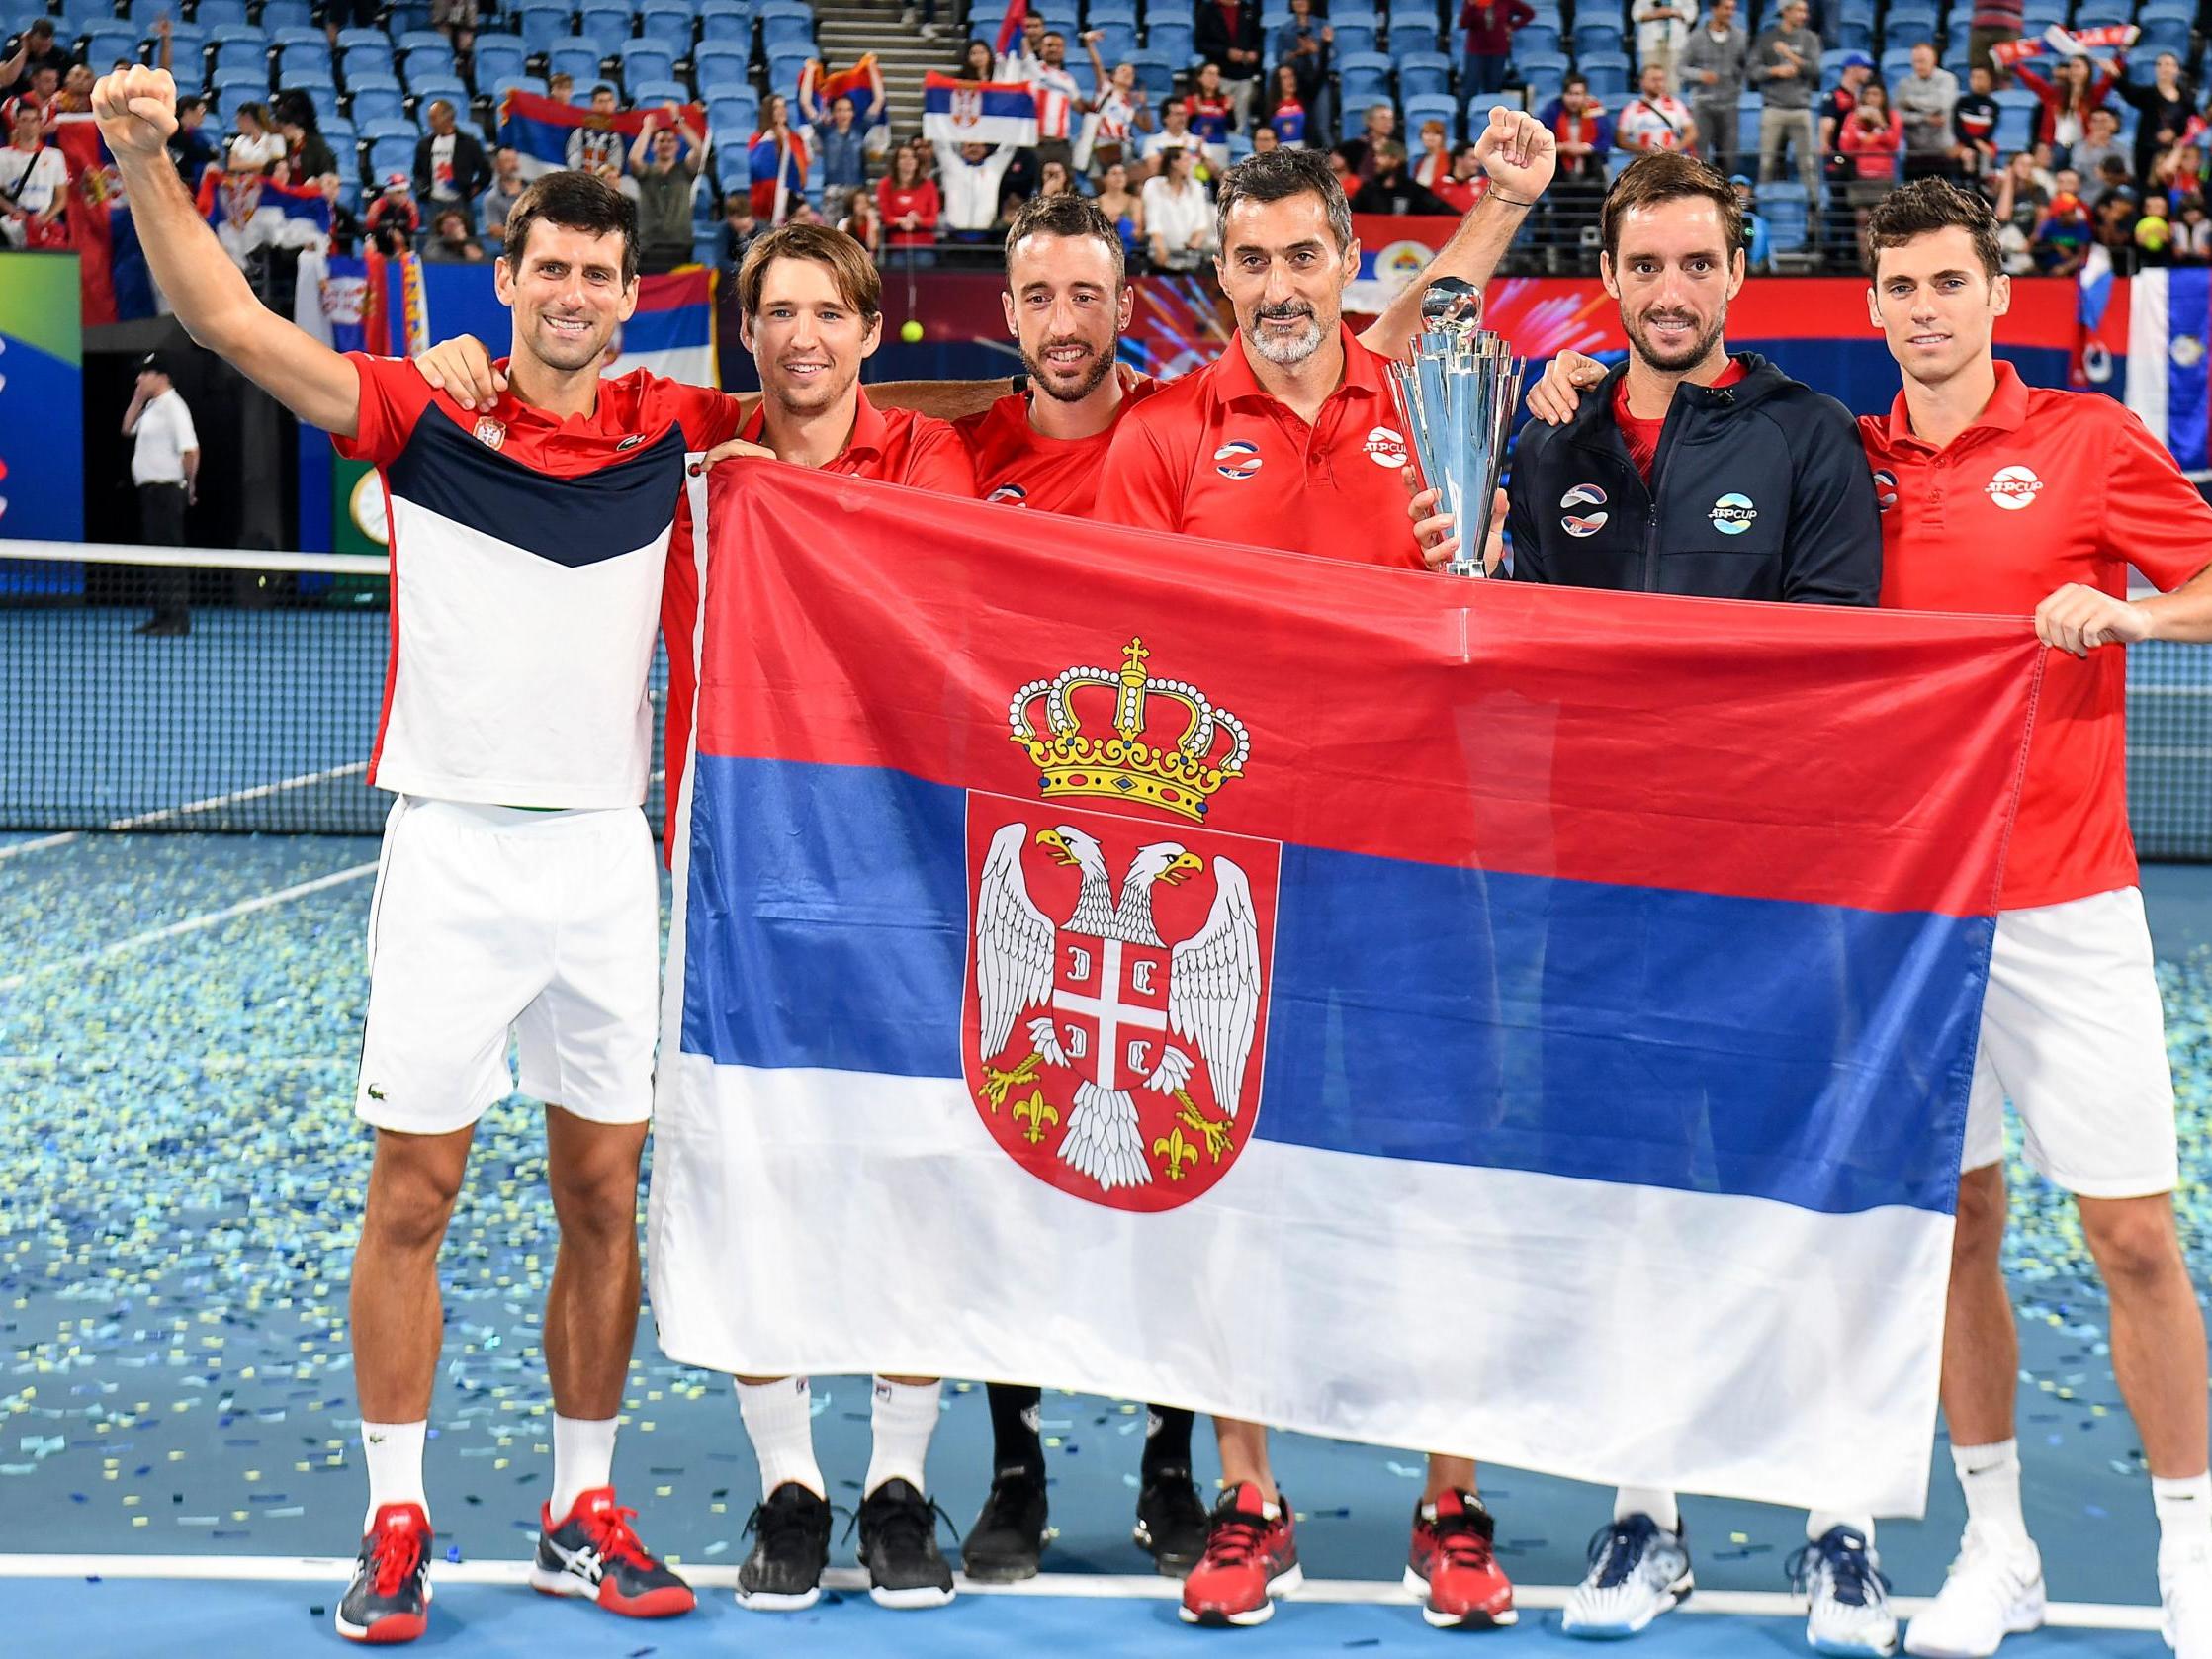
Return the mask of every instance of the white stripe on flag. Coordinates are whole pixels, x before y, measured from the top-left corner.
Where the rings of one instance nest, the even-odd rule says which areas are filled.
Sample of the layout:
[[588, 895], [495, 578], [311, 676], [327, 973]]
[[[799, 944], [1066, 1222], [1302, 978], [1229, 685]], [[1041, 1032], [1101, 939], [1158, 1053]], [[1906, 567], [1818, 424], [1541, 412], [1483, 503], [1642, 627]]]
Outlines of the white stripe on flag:
[[2167, 269], [2151, 269], [2140, 272], [2131, 282], [2125, 403], [2163, 445], [2168, 443], [2169, 307]]
[[[1076, 1200], [1024, 1172], [998, 1149], [958, 1081], [723, 1066], [663, 1042], [648, 1254], [663, 1348], [673, 1360], [748, 1374], [890, 1372], [1018, 1378], [1257, 1419], [1280, 1428], [1479, 1457], [1577, 1478], [1890, 1516], [1919, 1515], [1926, 1492], [1951, 1218], [1902, 1207], [1837, 1217], [1765, 1200], [1329, 1152], [1257, 1140], [1212, 1193], [1182, 1208], [1142, 1217]], [[836, 1249], [792, 1250], [793, 1239], [836, 1240]]]

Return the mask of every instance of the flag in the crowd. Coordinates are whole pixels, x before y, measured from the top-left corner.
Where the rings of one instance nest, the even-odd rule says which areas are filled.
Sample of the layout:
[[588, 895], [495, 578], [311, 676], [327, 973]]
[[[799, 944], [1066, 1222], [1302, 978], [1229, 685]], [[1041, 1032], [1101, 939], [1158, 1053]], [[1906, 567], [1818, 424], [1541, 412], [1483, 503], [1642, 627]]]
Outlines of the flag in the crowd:
[[1928, 1472], [1959, 1158], [1997, 892], [2042, 652], [2026, 622], [1487, 584], [1194, 541], [1058, 518], [1028, 534], [1000, 508], [742, 461], [712, 479], [699, 712], [680, 813], [651, 1199], [652, 1291], [664, 1349], [676, 1361], [747, 1374], [864, 1371], [1016, 1377], [1600, 1480], [1893, 1515], [1920, 1511]]
[[88, 112], [60, 112], [53, 117], [52, 140], [64, 158], [69, 184], [64, 222], [70, 248], [79, 255], [79, 275], [85, 324], [100, 325], [122, 320], [114, 279], [115, 218], [123, 204], [123, 188], [113, 157], [100, 134], [95, 117]]
[[2079, 56], [2094, 49], [2131, 46], [2141, 31], [2133, 25], [2109, 25], [2070, 31], [2061, 24], [2053, 23], [2039, 37], [2026, 37], [1993, 44], [1990, 49], [1991, 59], [1999, 65], [2008, 66], [2049, 51], [2064, 56]]
[[1343, 304], [1346, 310], [1363, 314], [1377, 314], [1432, 262], [1459, 222], [1456, 218], [1439, 217], [1356, 215], [1353, 221], [1361, 252], [1358, 273], [1346, 290]]
[[932, 142], [1033, 145], [1038, 135], [1034, 93], [1027, 83], [972, 81], [932, 72], [925, 78], [924, 135]]
[[1002, 58], [1008, 54], [1016, 41], [1020, 37], [1028, 10], [1027, 0], [1009, 0], [995, 44], [995, 53]]
[[820, 61], [810, 61], [803, 73], [811, 84], [811, 96], [825, 123], [829, 120], [831, 105], [840, 97], [849, 98], [854, 103], [856, 128], [865, 129], [887, 119], [887, 112], [878, 104], [872, 71], [877, 60], [874, 52], [867, 52], [848, 68], [828, 73]]
[[2125, 399], [2153, 434], [2166, 444], [2185, 472], [2200, 473], [2208, 467], [2208, 396], [2207, 344], [2212, 341], [2212, 272], [2202, 267], [2175, 266], [2169, 269], [2145, 269], [2129, 282]]
[[639, 303], [632, 316], [620, 326], [616, 342], [617, 354], [605, 373], [620, 376], [638, 368], [690, 385], [718, 387], [719, 377], [714, 330], [714, 270], [693, 266], [663, 275], [641, 278]]
[[805, 140], [797, 131], [787, 128], [779, 133], [773, 130], [757, 131], [749, 141], [749, 201], [755, 217], [771, 224], [782, 222], [791, 197], [803, 195], [809, 162]]
[[[578, 130], [619, 133], [631, 142], [651, 125], [663, 125], [666, 114], [664, 106], [642, 106], [607, 116], [539, 94], [513, 89], [502, 96], [499, 108], [499, 143], [516, 151], [521, 175], [527, 179], [568, 167], [569, 138]], [[681, 119], [690, 130], [706, 137], [708, 125], [703, 107], [693, 104], [680, 107]]]

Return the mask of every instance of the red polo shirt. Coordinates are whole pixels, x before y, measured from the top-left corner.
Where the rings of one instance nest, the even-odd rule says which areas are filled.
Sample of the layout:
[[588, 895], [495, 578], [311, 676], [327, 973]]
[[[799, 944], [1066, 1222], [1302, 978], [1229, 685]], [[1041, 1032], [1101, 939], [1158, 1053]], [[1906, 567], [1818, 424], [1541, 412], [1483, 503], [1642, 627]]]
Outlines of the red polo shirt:
[[[1883, 507], [1885, 607], [2025, 615], [2062, 584], [2076, 582], [2124, 597], [2130, 563], [2164, 590], [2179, 586], [2212, 562], [2212, 510], [2135, 415], [2109, 396], [2027, 388], [2010, 365], [1998, 362], [1996, 391], [1976, 423], [1939, 451], [1913, 435], [1902, 392], [1888, 416], [1861, 416], [1861, 434]], [[2038, 908], [2131, 885], [2138, 880], [2125, 788], [2125, 655], [2103, 647], [2084, 658], [2050, 651], [2001, 895], [2004, 909]]]
[[[965, 447], [948, 422], [905, 409], [876, 409], [862, 390], [858, 394], [854, 427], [844, 449], [820, 469], [827, 473], [859, 477], [970, 498], [976, 494], [974, 473]], [[666, 807], [664, 853], [672, 856], [673, 835], [696, 691], [694, 645], [700, 590], [700, 570], [685, 514], [671, 542], [662, 605], [662, 629], [669, 663], [665, 755]], [[737, 436], [759, 444], [764, 426], [764, 406], [757, 406]], [[698, 516], [704, 513], [704, 479], [699, 479], [690, 493]]]
[[1106, 456], [1121, 417], [1139, 400], [1160, 390], [1160, 382], [1140, 376], [1116, 407], [1114, 422], [1097, 434], [1081, 439], [1057, 439], [1037, 431], [1029, 421], [1029, 397], [1041, 393], [1009, 393], [986, 409], [953, 422], [974, 464], [977, 492], [986, 500], [1090, 518]]
[[1408, 447], [1385, 374], [1387, 362], [1339, 325], [1346, 372], [1311, 425], [1258, 385], [1241, 333], [1216, 361], [1164, 389], [1118, 422], [1099, 488], [1095, 517], [1106, 521], [1336, 558], [1420, 568], [1423, 565], [1407, 511], [1402, 470]]

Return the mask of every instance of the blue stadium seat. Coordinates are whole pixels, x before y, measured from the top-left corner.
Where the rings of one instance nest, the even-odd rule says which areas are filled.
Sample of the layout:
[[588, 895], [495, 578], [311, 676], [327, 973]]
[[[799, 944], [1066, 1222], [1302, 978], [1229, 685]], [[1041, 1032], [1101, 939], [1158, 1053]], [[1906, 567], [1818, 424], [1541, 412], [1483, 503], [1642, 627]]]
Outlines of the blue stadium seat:
[[119, 7], [75, 3], [71, 1], [60, 9], [61, 19], [88, 19], [94, 21], [110, 21], [119, 17], [134, 25], [145, 35], [150, 35], [154, 23], [162, 16], [174, 18], [180, 9], [173, 0], [127, 0]]
[[2041, 36], [2053, 23], [2064, 26], [2068, 18], [2068, 9], [2064, 0], [2025, 0], [2023, 36], [2030, 39]]
[[1410, 7], [1400, 4], [1392, 8], [1388, 15], [1388, 39], [1392, 54], [1401, 59], [1410, 54], [1425, 54], [1439, 51], [1441, 39], [1437, 11], [1429, 6]]
[[547, 53], [557, 42], [569, 36], [573, 21], [572, 9], [560, 0], [550, 4], [531, 3], [527, 0], [515, 14], [515, 31], [523, 41], [527, 51], [533, 53]]
[[641, 33], [645, 38], [664, 43], [677, 58], [688, 57], [692, 45], [694, 13], [692, 7], [677, 0], [648, 0], [640, 13]]
[[1516, 50], [1515, 62], [1530, 92], [1532, 108], [1539, 111], [1552, 98], [1556, 96], [1571, 66], [1569, 60], [1564, 54], [1556, 52], [1535, 53]]
[[1378, 52], [1346, 53], [1338, 60], [1341, 106], [1346, 113], [1361, 112], [1375, 104], [1390, 101], [1391, 59]]
[[[1514, 56], [1517, 61], [1530, 52], [1545, 54], [1556, 53], [1560, 50], [1562, 38], [1560, 26], [1554, 22], [1532, 22], [1514, 34]], [[1459, 50], [1459, 44], [1455, 41], [1454, 51]]]
[[2162, 16], [2139, 20], [2141, 35], [2131, 53], [2143, 59], [2152, 60], [2160, 51], [2169, 51], [2186, 61], [2193, 26], [2192, 19]]
[[[1933, 4], [1913, 4], [1906, 0], [1893, 0], [1885, 25], [1886, 35], [1898, 44], [1909, 45], [1912, 39], [1932, 39], [1940, 33], [1936, 9]], [[2092, 5], [2096, 0], [2086, 0]]]
[[752, 9], [743, 0], [705, 0], [699, 10], [702, 42], [748, 45], [752, 38]]
[[264, 0], [259, 21], [261, 27], [273, 35], [284, 29], [312, 27], [314, 9], [305, 0]]
[[1875, 44], [1872, 24], [1858, 19], [1847, 19], [1839, 23], [1834, 30], [1835, 44], [1840, 49], [1872, 52]]
[[411, 141], [419, 135], [419, 130], [413, 123], [402, 118], [378, 118], [365, 120], [356, 117], [356, 126], [363, 141], [373, 141], [381, 137], [403, 137]]
[[638, 81], [670, 80], [674, 73], [674, 55], [661, 43], [635, 39], [622, 43], [616, 55], [621, 59], [623, 80], [633, 102], [638, 98], [634, 88]]
[[1440, 53], [1400, 55], [1395, 61], [1400, 97], [1409, 101], [1417, 97], [1438, 96], [1449, 98], [1452, 81], [1452, 60]]
[[494, 108], [494, 120], [499, 102], [512, 90], [543, 96], [547, 95], [548, 87], [544, 78], [528, 75], [517, 75], [502, 78], [492, 84], [491, 92]]
[[1764, 101], [1756, 91], [1746, 88], [1738, 97], [1738, 143], [1746, 153], [1755, 156], [1757, 149], [1757, 137]]
[[627, 101], [632, 105], [660, 107], [672, 103], [682, 105], [691, 102], [691, 95], [681, 82], [670, 79], [643, 79], [626, 82]]
[[2040, 109], [2040, 102], [2033, 93], [2018, 89], [1997, 91], [1993, 96], [2000, 110], [1994, 136], [2000, 152], [2007, 155], [2032, 143]]
[[[1109, 68], [1126, 59], [1138, 46], [1138, 38], [1134, 25], [1127, 21], [1116, 19], [1104, 24], [1091, 24], [1102, 36], [1098, 44], [1101, 58]], [[1081, 51], [1081, 46], [1070, 45], [1071, 65]]]
[[405, 135], [381, 136], [367, 140], [366, 176], [372, 185], [380, 187], [387, 176], [393, 174], [411, 175], [419, 135], [411, 131]]
[[2083, 0], [2078, 9], [2074, 27], [2079, 30], [2085, 30], [2090, 28], [2125, 25], [2132, 21], [2131, 8], [2114, 0]]
[[1756, 190], [1756, 211], [1767, 223], [1770, 253], [1795, 253], [1803, 250], [1809, 243], [1810, 209], [1804, 186], [1800, 183], [1778, 181], [1759, 185]]
[[715, 149], [723, 156], [742, 155], [744, 147], [757, 129], [757, 106], [752, 100], [716, 100], [708, 106], [710, 131]]
[[421, 117], [431, 102], [443, 100], [454, 104], [458, 116], [467, 117], [471, 107], [471, 99], [467, 88], [458, 76], [426, 73], [417, 81], [409, 81], [409, 93], [414, 98], [417, 117]]
[[245, 26], [248, 21], [246, 0], [198, 0], [193, 21], [205, 28], [212, 30], [223, 25]]
[[694, 83], [703, 91], [710, 85], [745, 82], [748, 78], [750, 59], [749, 49], [729, 42], [704, 42], [693, 48]]
[[523, 74], [526, 68], [527, 50], [519, 35], [486, 34], [476, 36], [472, 68], [474, 81], [480, 88], [502, 79]]
[[1178, 69], [1188, 66], [1195, 56], [1194, 28], [1190, 22], [1150, 21], [1147, 26], [1145, 41], [1147, 50], [1163, 56]]
[[1418, 153], [1419, 132], [1424, 123], [1430, 120], [1442, 121], [1446, 131], [1448, 145], [1458, 141], [1460, 130], [1460, 108], [1450, 95], [1428, 95], [1408, 94], [1401, 101], [1402, 128], [1408, 147]]
[[592, 39], [608, 46], [628, 39], [632, 31], [633, 17], [628, 7], [603, 0], [585, 0], [579, 9], [576, 30], [578, 36]]
[[419, 45], [402, 53], [401, 68], [403, 80], [411, 91], [419, 90], [420, 82], [430, 78], [459, 82], [453, 51], [441, 43], [437, 48]]
[[360, 48], [367, 48], [382, 52], [389, 59], [392, 54], [392, 41], [383, 31], [363, 28], [347, 28], [339, 31], [336, 42], [337, 48], [341, 53]]
[[211, 102], [224, 128], [229, 127], [239, 107], [247, 102], [266, 103], [270, 94], [265, 80], [257, 80], [245, 73], [233, 70], [216, 75], [210, 90]]
[[1624, 32], [1619, 16], [1583, 18], [1579, 13], [1572, 34], [1573, 52], [1578, 62], [1588, 56], [1619, 54], [1624, 50]]
[[597, 42], [573, 39], [555, 43], [548, 54], [548, 74], [566, 73], [572, 76], [580, 92], [601, 77], [600, 64], [603, 54]]
[[318, 128], [326, 128], [340, 119], [340, 107], [336, 88], [327, 78], [304, 83], [287, 83], [287, 89], [304, 93], [309, 99], [315, 113]]
[[83, 53], [84, 61], [98, 73], [105, 74], [116, 60], [145, 61], [139, 29], [111, 22], [91, 30], [87, 36]]
[[1131, 54], [1128, 59], [1134, 68], [1139, 85], [1155, 100], [1172, 95], [1177, 62], [1157, 48], [1145, 48]]
[[800, 76], [806, 65], [816, 54], [810, 49], [769, 52], [767, 56], [767, 85], [771, 90], [795, 97]]
[[[1086, 10], [1086, 22], [1089, 27], [1098, 28], [1116, 23], [1134, 28], [1139, 15], [1138, 9], [1133, 0], [1093, 0]], [[1280, 8], [1283, 17], [1287, 18], [1288, 10], [1286, 5]], [[1267, 12], [1263, 10], [1263, 29], [1267, 28]]]
[[801, 50], [811, 55], [816, 51], [815, 21], [811, 10], [793, 6], [790, 0], [771, 0], [760, 16], [761, 42], [764, 52]]
[[[213, 71], [219, 75], [226, 71], [256, 71], [266, 81], [269, 70], [269, 54], [267, 44], [256, 37], [250, 40], [225, 40], [215, 43], [212, 64]], [[100, 62], [95, 54], [91, 61]]]
[[1883, 52], [1880, 62], [1880, 73], [1886, 85], [1893, 84], [1902, 76], [1911, 74], [1911, 52], [1909, 46], [1893, 46]]
[[398, 80], [389, 74], [372, 74], [365, 71], [360, 75], [349, 77], [350, 113], [355, 124], [366, 131], [377, 120], [401, 120], [404, 112], [403, 94]]
[[308, 84], [302, 77], [314, 76], [327, 80], [334, 80], [334, 67], [327, 43], [319, 38], [310, 40], [296, 40], [280, 44], [277, 49], [277, 77], [279, 85]]
[[1629, 58], [1620, 51], [1608, 53], [1577, 53], [1576, 64], [1587, 80], [1591, 91], [1602, 99], [1619, 99], [1627, 96], [1632, 70]]
[[1380, 17], [1371, 10], [1355, 10], [1348, 8], [1340, 13], [1332, 13], [1329, 20], [1334, 32], [1333, 57], [1338, 60], [1347, 55], [1371, 52], [1375, 49], [1380, 28]]

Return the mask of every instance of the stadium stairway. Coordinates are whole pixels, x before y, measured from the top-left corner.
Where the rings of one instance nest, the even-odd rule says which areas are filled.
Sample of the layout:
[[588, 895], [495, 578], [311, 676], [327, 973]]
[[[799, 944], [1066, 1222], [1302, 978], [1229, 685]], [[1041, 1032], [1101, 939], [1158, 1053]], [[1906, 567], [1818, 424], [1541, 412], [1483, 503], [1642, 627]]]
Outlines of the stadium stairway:
[[[817, 37], [827, 63], [834, 70], [851, 66], [864, 52], [875, 51], [884, 79], [890, 120], [894, 135], [902, 139], [920, 131], [923, 111], [922, 83], [928, 71], [952, 68], [964, 39], [949, 28], [935, 43], [922, 40], [918, 25], [901, 25], [903, 7], [899, 0], [816, 0]], [[950, 14], [950, 4], [939, 5], [940, 18]], [[1089, 74], [1087, 61], [1081, 75], [1088, 86]]]

